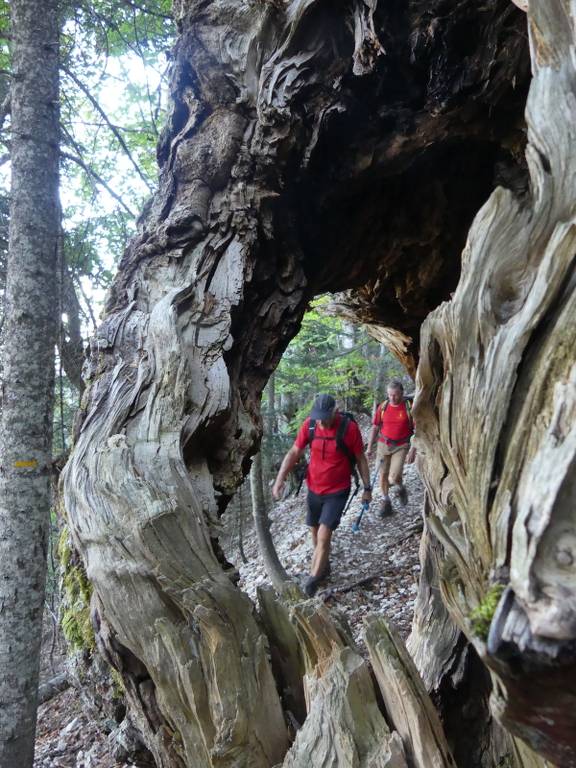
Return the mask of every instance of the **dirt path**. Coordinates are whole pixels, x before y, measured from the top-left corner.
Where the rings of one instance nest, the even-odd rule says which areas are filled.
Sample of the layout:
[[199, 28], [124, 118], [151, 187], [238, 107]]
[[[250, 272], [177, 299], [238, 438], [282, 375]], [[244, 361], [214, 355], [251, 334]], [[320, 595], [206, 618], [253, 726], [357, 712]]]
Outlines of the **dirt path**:
[[[420, 539], [423, 490], [416, 468], [409, 465], [404, 472], [409, 495], [408, 505], [404, 508], [393, 500], [395, 515], [381, 520], [377, 513], [381, 499], [380, 491], [376, 489], [370, 511], [363, 516], [359, 532], [354, 534], [352, 527], [360, 510], [360, 494], [357, 495], [334, 535], [331, 559], [332, 574], [317, 594], [319, 598], [343, 611], [352, 627], [356, 639], [360, 641], [364, 617], [369, 613], [381, 614], [394, 623], [405, 639], [409, 633], [419, 573], [418, 547]], [[270, 510], [271, 530], [279, 556], [289, 574], [303, 583], [308, 574], [311, 553], [310, 534], [305, 522], [305, 487], [298, 496], [278, 503]], [[257, 586], [268, 582], [253, 531], [245, 533], [244, 548], [249, 563], [240, 565], [240, 587], [254, 599]]]

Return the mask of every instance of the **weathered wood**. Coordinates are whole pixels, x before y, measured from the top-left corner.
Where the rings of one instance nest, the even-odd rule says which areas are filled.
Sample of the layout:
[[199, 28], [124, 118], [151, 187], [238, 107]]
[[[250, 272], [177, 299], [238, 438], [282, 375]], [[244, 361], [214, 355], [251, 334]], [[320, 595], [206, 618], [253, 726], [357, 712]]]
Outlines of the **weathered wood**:
[[365, 633], [371, 661], [379, 685], [389, 718], [402, 739], [409, 764], [417, 768], [455, 768], [456, 764], [450, 750], [437, 712], [434, 707], [415, 666], [399, 636], [382, 618], [373, 618], [367, 622]]
[[391, 732], [379, 708], [372, 677], [366, 661], [350, 646], [351, 640], [335, 626], [326, 609], [313, 600], [291, 606], [290, 617], [300, 641], [307, 671], [304, 681], [308, 715], [284, 761], [283, 768], [328, 768], [332, 766], [349, 766], [353, 768], [407, 768], [408, 764], [401, 739], [396, 732]]
[[290, 606], [290, 614], [307, 667], [306, 687], [309, 714], [288, 754], [289, 741], [265, 638], [251, 602], [235, 588], [232, 569], [218, 546], [219, 516], [245, 475], [261, 436], [260, 395], [313, 294], [355, 288], [347, 298], [360, 315], [405, 344], [404, 359], [413, 366], [422, 318], [456, 286], [461, 248], [469, 222], [491, 189], [497, 162], [513, 179], [525, 177], [518, 151], [525, 139], [518, 128], [529, 71], [523, 15], [506, 0], [489, 0], [480, 7], [461, 0], [446, 14], [443, 0], [395, 5], [359, 0], [290, 0], [286, 2], [177, 0], [173, 6], [180, 30], [172, 73], [173, 107], [159, 145], [160, 189], [144, 210], [136, 236], [123, 256], [87, 368], [87, 387], [75, 429], [76, 445], [63, 477], [70, 528], [94, 588], [92, 611], [99, 646], [122, 675], [132, 715], [159, 766], [207, 768], [267, 767], [282, 760], [307, 765], [312, 750], [318, 765], [394, 765], [402, 761], [398, 737], [387, 733], [367, 667], [326, 613]]
[[[424, 324], [415, 411], [424, 476], [431, 507], [428, 525], [444, 551], [440, 588], [453, 621], [464, 631], [493, 672], [492, 710], [506, 727], [550, 760], [567, 768], [576, 765], [576, 581], [574, 577], [574, 515], [576, 447], [576, 294], [574, 280], [576, 244], [574, 183], [576, 150], [574, 133], [566, 127], [575, 124], [574, 9], [557, 0], [530, 4], [528, 15], [534, 74], [527, 106], [529, 191], [520, 197], [498, 187], [473, 222], [463, 257], [462, 277], [452, 300], [441, 305]], [[488, 628], [477, 630], [477, 616], [484, 616]]]
[[[290, 620], [289, 608], [284, 601], [278, 598], [277, 594], [270, 588], [259, 587], [257, 591], [261, 617], [270, 644], [272, 668], [280, 691], [285, 711], [290, 711], [300, 727], [306, 717], [306, 703], [304, 693], [303, 679], [305, 672], [305, 663], [303, 653], [300, 647], [297, 634]], [[291, 591], [295, 587], [288, 587]]]

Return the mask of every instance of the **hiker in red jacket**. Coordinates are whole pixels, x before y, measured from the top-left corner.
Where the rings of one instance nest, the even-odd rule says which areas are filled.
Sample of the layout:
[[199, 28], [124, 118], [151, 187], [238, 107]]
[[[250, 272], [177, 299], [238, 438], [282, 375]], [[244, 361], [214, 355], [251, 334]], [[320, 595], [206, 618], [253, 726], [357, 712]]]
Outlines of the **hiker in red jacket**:
[[380, 481], [383, 498], [379, 513], [383, 517], [394, 514], [389, 494], [390, 486], [395, 485], [398, 499], [402, 506], [406, 506], [408, 493], [403, 483], [404, 462], [413, 463], [416, 449], [410, 447], [412, 437], [414, 433], [414, 426], [410, 401], [404, 397], [403, 386], [399, 380], [392, 380], [387, 389], [387, 399], [376, 408], [367, 449], [368, 457], [372, 456], [375, 443], [378, 439], [377, 461], [380, 465]]
[[306, 446], [310, 444], [310, 459], [306, 475], [308, 490], [308, 511], [306, 521], [311, 530], [314, 549], [310, 575], [305, 585], [305, 593], [311, 597], [316, 591], [320, 582], [328, 575], [330, 544], [333, 531], [338, 527], [351, 487], [351, 476], [356, 463], [363, 485], [363, 501], [371, 501], [371, 491], [368, 462], [363, 447], [363, 441], [357, 424], [350, 416], [337, 412], [334, 398], [326, 393], [316, 396], [310, 416], [300, 427], [294, 444], [284, 458], [272, 489], [274, 499], [281, 499], [286, 477], [304, 454]]

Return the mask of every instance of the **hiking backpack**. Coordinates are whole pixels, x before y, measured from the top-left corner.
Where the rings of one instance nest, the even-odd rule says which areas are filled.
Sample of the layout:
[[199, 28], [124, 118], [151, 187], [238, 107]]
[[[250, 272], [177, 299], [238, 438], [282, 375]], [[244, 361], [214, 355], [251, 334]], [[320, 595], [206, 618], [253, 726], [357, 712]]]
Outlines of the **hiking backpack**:
[[[338, 412], [341, 417], [335, 438], [337, 448], [346, 455], [350, 463], [351, 471], [356, 487], [358, 487], [359, 482], [356, 467], [356, 456], [350, 450], [343, 440], [349, 423], [352, 422], [357, 423], [355, 417], [350, 412]], [[309, 422], [309, 441], [310, 447], [315, 437], [316, 419], [311, 418]], [[331, 438], [320, 438], [326, 440]]]

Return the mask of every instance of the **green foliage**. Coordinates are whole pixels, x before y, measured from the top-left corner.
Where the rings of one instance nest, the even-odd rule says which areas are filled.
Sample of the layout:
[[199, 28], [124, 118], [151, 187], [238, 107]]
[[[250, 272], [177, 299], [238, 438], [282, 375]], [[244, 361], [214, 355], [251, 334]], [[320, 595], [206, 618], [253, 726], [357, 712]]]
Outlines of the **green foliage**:
[[[110, 282], [114, 263], [122, 254], [135, 229], [135, 217], [156, 185], [155, 146], [165, 121], [164, 97], [167, 89], [168, 63], [176, 29], [171, 15], [171, 0], [65, 0], [60, 4], [61, 32], [61, 194], [67, 263], [72, 267], [75, 279], [87, 279], [86, 294], [92, 298], [92, 287], [105, 289]], [[8, 92], [10, 66], [10, 7], [7, 0], [0, 0], [0, 104]], [[8, 156], [10, 147], [9, 116], [0, 137]], [[1, 177], [7, 186], [9, 173]]]
[[134, 233], [135, 217], [156, 185], [157, 170], [155, 148], [165, 117], [163, 93], [166, 89], [168, 56], [176, 32], [168, 0], [140, 0], [136, 3], [119, 0], [85, 0], [79, 3], [65, 2], [63, 11], [61, 58], [62, 62], [61, 112], [63, 151], [63, 194], [65, 230], [86, 236], [92, 253], [101, 263], [103, 253], [118, 258], [122, 253], [130, 236]]
[[[295, 433], [308, 414], [315, 395], [320, 392], [329, 392], [335, 396], [341, 409], [371, 414], [375, 400], [384, 399], [386, 381], [393, 377], [405, 375], [401, 364], [360, 326], [354, 326], [327, 312], [331, 297], [323, 296], [315, 300], [303, 319], [300, 331], [287, 348], [275, 374], [275, 427], [271, 432], [265, 417], [264, 466], [268, 479], [274, 477], [282, 457], [293, 441]], [[269, 389], [265, 388], [262, 411], [265, 415], [269, 409]]]
[[323, 296], [313, 302], [311, 309], [304, 317], [300, 331], [288, 347], [276, 372], [276, 386], [278, 394], [294, 401], [294, 410], [289, 416], [290, 425], [293, 430], [307, 413], [314, 396], [320, 392], [330, 392], [340, 401], [345, 409], [371, 411], [375, 399], [384, 398], [384, 391], [376, 392], [379, 367], [383, 364], [386, 370], [383, 380], [403, 374], [401, 365], [387, 351], [382, 357], [380, 344], [374, 340], [361, 328], [348, 324], [340, 318], [325, 313], [330, 300], [329, 296]]
[[113, 694], [113, 698], [118, 699], [123, 699], [125, 695], [125, 687], [122, 678], [120, 674], [114, 667], [110, 666], [110, 674], [112, 681]]
[[488, 590], [480, 604], [470, 613], [471, 626], [473, 633], [486, 642], [490, 626], [501, 596], [504, 590], [504, 586], [500, 584], [493, 584]]

